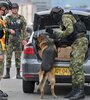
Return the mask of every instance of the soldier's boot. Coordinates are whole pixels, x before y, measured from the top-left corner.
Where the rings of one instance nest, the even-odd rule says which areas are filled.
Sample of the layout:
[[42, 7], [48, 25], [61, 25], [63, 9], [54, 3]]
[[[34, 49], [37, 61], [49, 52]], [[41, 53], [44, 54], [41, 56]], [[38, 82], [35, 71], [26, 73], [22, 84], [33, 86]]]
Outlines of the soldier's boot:
[[78, 92], [77, 90], [76, 94], [71, 97], [70, 96], [70, 100], [77, 100], [85, 98], [84, 85], [79, 85], [78, 88]]
[[0, 100], [7, 100], [8, 94], [7, 94], [0, 90]]
[[20, 74], [20, 68], [17, 68], [17, 72], [16, 77], [18, 79], [22, 79], [21, 75]]
[[2, 78], [5, 79], [9, 79], [10, 77], [10, 68], [6, 68], [6, 75]]
[[72, 91], [68, 94], [65, 96], [63, 97], [65, 98], [69, 98], [76, 94], [78, 87], [77, 85], [72, 85]]

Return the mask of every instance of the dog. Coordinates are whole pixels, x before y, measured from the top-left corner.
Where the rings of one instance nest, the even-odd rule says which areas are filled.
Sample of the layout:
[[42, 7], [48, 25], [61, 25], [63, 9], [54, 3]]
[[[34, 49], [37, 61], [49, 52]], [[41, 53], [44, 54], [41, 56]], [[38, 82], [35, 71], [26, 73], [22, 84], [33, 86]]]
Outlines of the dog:
[[56, 56], [56, 51], [57, 53], [56, 47], [53, 42], [52, 39], [51, 39], [47, 36], [43, 34], [43, 35], [38, 36], [37, 38], [38, 46], [41, 50], [42, 58], [42, 62], [38, 75], [39, 73], [39, 80], [38, 91], [39, 89], [41, 94], [40, 98], [42, 99], [44, 95], [44, 89], [47, 79], [50, 83], [51, 87], [51, 93], [54, 98], [58, 97], [55, 95], [54, 87], [55, 85], [55, 77], [53, 67], [53, 63]]

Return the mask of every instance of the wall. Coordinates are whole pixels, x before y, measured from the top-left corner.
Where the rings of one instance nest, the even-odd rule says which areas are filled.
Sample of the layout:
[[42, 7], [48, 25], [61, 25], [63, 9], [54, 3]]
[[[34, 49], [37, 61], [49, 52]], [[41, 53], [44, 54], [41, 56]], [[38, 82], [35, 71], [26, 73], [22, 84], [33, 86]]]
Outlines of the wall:
[[20, 5], [19, 12], [19, 13], [23, 15], [27, 21], [27, 25], [28, 23], [30, 25], [33, 21], [34, 12], [36, 12], [36, 7], [35, 6], [31, 4], [26, 4], [28, 5]]

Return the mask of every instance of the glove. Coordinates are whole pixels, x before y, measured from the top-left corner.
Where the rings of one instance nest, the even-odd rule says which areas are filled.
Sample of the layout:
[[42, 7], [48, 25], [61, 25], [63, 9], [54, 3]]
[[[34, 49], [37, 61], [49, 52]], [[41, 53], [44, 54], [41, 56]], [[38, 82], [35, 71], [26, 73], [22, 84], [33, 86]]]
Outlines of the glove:
[[49, 34], [53, 34], [53, 32], [52, 28], [46, 28], [46, 32], [51, 33]]

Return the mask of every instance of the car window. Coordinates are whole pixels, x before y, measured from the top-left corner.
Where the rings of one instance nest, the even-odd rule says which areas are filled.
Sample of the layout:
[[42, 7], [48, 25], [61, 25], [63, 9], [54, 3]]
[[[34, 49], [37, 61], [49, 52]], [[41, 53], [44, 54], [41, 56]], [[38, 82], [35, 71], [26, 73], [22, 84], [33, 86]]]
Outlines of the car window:
[[33, 26], [34, 31], [38, 30], [39, 29], [40, 30], [45, 29], [46, 26], [53, 26], [57, 25], [52, 19], [50, 15], [51, 14], [39, 15], [35, 14], [34, 19], [34, 28]]

